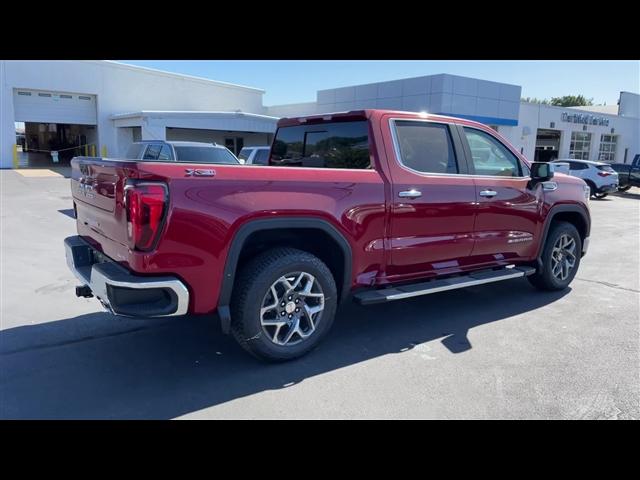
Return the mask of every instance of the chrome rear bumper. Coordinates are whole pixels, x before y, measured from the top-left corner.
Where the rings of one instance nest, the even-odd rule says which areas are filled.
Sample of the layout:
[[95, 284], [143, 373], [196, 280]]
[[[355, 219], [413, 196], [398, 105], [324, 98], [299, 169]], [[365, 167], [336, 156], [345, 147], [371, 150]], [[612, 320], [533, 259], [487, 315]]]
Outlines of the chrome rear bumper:
[[143, 277], [135, 275], [126, 269], [95, 251], [90, 245], [78, 236], [74, 236], [64, 239], [67, 264], [70, 269], [81, 282], [89, 287], [94, 295], [114, 314], [135, 317], [159, 317], [184, 315], [188, 312], [189, 294], [187, 287], [179, 280], [171, 276], [155, 277]]

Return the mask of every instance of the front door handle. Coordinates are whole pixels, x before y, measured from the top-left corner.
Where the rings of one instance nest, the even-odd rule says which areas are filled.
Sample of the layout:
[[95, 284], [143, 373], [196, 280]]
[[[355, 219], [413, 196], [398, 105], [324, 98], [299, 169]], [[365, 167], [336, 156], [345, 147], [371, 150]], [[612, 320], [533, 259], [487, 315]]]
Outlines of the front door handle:
[[483, 197], [493, 197], [497, 195], [497, 192], [493, 190], [489, 189], [485, 189], [480, 191], [479, 195]]
[[408, 198], [412, 199], [417, 198], [422, 196], [421, 192], [415, 189], [410, 189], [412, 190], [398, 192], [399, 197], [404, 198]]

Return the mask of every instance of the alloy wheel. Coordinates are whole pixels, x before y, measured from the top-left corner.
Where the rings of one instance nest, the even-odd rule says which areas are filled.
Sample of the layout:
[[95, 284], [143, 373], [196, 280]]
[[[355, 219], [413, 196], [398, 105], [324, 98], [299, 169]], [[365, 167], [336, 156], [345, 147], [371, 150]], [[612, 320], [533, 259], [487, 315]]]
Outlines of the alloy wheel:
[[283, 346], [292, 346], [304, 341], [316, 331], [318, 324], [321, 320], [325, 299], [321, 286], [314, 276], [306, 272], [294, 272], [282, 276], [273, 283], [265, 295], [261, 304], [260, 319], [263, 331], [273, 343]]
[[569, 276], [575, 266], [577, 258], [576, 255], [576, 242], [574, 238], [567, 234], [562, 234], [554, 244], [551, 256], [551, 261], [552, 273], [555, 278], [561, 281], [565, 281]]

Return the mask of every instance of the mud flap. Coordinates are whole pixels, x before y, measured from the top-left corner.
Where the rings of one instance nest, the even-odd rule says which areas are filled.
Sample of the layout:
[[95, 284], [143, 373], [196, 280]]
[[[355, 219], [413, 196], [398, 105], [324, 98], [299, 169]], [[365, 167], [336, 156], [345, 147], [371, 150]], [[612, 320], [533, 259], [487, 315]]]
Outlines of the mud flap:
[[220, 318], [222, 332], [225, 334], [229, 334], [230, 330], [230, 326], [231, 320], [230, 310], [229, 306], [220, 306], [216, 309]]

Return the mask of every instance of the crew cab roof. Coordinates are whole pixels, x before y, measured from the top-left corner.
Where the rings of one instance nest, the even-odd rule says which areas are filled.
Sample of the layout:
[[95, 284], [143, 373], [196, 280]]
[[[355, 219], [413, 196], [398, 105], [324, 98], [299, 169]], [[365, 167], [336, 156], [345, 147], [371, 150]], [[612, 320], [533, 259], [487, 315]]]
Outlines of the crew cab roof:
[[380, 109], [365, 109], [361, 110], [355, 110], [339, 112], [333, 112], [311, 115], [286, 118], [286, 117], [280, 119], [277, 124], [277, 127], [298, 125], [314, 123], [320, 123], [328, 121], [352, 121], [369, 119], [373, 115], [396, 114], [409, 117], [422, 118], [447, 122], [459, 121], [468, 125], [476, 125], [486, 127], [486, 125], [470, 120], [456, 117], [409, 111], [390, 110]]

